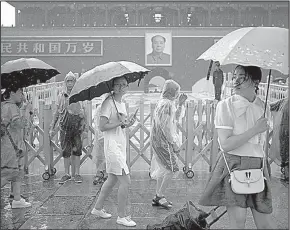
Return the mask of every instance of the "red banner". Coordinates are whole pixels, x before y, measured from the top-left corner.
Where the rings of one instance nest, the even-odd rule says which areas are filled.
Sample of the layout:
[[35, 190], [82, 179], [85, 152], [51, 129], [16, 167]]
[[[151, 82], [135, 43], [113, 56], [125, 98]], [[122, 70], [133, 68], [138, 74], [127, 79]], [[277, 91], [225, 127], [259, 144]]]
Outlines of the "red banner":
[[86, 38], [86, 39], [71, 38], [67, 39], [59, 38], [51, 37], [53, 38], [43, 38], [35, 39], [37, 38], [25, 39], [20, 39], [13, 37], [1, 37], [1, 56], [63, 56], [103, 56], [103, 40]]

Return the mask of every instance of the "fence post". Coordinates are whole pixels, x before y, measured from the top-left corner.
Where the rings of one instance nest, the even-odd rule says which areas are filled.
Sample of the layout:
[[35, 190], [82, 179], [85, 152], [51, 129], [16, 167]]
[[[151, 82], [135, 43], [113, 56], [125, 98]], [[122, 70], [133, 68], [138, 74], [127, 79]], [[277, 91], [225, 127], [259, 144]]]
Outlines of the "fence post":
[[[24, 159], [22, 160], [24, 160], [23, 165], [24, 163], [24, 170], [25, 174], [28, 174], [28, 151], [26, 151], [24, 155]], [[21, 117], [25, 117], [26, 119], [30, 119], [26, 117], [26, 109], [23, 105], [20, 110], [20, 113]], [[27, 127], [26, 127], [20, 132], [23, 132], [23, 137], [25, 138], [27, 137], [26, 133], [27, 135]], [[28, 149], [27, 146], [26, 147], [26, 149]], [[29, 122], [29, 121], [30, 120], [26, 121]], [[24, 144], [26, 145], [26, 143]]]
[[[39, 126], [42, 130], [44, 127], [44, 100], [39, 100], [39, 114], [38, 112], [39, 116], [38, 118], [39, 120]], [[41, 135], [39, 135], [39, 146], [43, 145], [43, 136]]]
[[[129, 128], [126, 128], [126, 157], [127, 165], [128, 165], [130, 172], [131, 170], [130, 163], [131, 159], [130, 154], [130, 132]], [[126, 101], [126, 109], [128, 115], [129, 113], [129, 105]]]
[[215, 129], [214, 120], [216, 108], [217, 103], [215, 101], [212, 105], [212, 124], [211, 122], [212, 127], [212, 131], [213, 135], [211, 151], [210, 156], [210, 165], [209, 169], [210, 171], [212, 170], [215, 163], [216, 163], [217, 157], [219, 151], [218, 146], [218, 139], [217, 130]]
[[47, 169], [50, 174], [52, 173], [53, 167], [53, 152], [52, 148], [50, 144], [49, 129], [50, 124], [52, 119], [52, 112], [51, 105], [45, 105], [44, 108], [44, 138], [43, 143], [44, 149], [43, 149], [45, 156], [45, 161], [48, 168]]
[[[145, 114], [144, 113], [145, 109], [144, 111], [144, 101], [143, 96], [140, 101], [140, 124], [144, 126], [145, 126], [144, 122], [144, 118]], [[144, 146], [144, 132], [142, 128], [140, 128], [140, 148], [141, 150]]]
[[[157, 104], [150, 103], [150, 131], [151, 131], [153, 123], [154, 113], [156, 105]], [[150, 140], [150, 162], [152, 159], [153, 154], [153, 150], [152, 145]]]
[[32, 99], [32, 105], [34, 111], [37, 107], [37, 101], [36, 88], [37, 87], [33, 86], [32, 91], [32, 97], [31, 101]]
[[193, 156], [190, 154], [192, 154], [194, 138], [193, 134], [194, 124], [193, 110], [194, 106], [194, 102], [191, 101], [187, 103], [186, 124], [187, 124], [186, 129], [187, 136], [188, 140], [186, 145], [185, 158], [185, 167], [188, 167], [188, 165], [191, 161]]

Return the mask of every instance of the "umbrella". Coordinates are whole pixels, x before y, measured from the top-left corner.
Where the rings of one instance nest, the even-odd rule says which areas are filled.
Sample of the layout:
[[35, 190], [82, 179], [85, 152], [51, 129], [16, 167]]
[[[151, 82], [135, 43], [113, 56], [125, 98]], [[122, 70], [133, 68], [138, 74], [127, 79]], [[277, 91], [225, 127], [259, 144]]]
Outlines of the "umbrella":
[[18, 84], [21, 88], [30, 86], [39, 83], [43, 83], [55, 76], [61, 74], [55, 68], [40, 60], [35, 58], [20, 58], [20, 59], [9, 61], [1, 66], [1, 88], [6, 88], [12, 84]]
[[139, 83], [144, 76], [149, 72], [149, 70], [139, 65], [132, 62], [124, 61], [117, 62], [109, 62], [105, 64], [96, 67], [88, 71], [81, 75], [75, 84], [70, 94], [69, 103], [74, 103], [80, 101], [91, 100], [102, 95], [106, 93], [110, 93], [112, 88], [113, 80], [114, 78], [123, 76], [127, 78], [128, 83], [132, 83], [139, 80]]
[[288, 29], [275, 27], [246, 27], [234, 31], [226, 35], [202, 54], [198, 59], [219, 61], [221, 65], [232, 64], [238, 64], [246, 66], [254, 65], [266, 69], [275, 69], [286, 75], [288, 74]]
[[[286, 75], [289, 73], [288, 60], [288, 29], [273, 27], [246, 27], [234, 31], [226, 35], [202, 54], [198, 59], [219, 61], [221, 65], [232, 64], [238, 64], [246, 66], [258, 66], [258, 67], [270, 70], [269, 76], [271, 76], [271, 70], [274, 69]], [[266, 98], [265, 109], [267, 102], [270, 82], [270, 78], [268, 78], [268, 84]]]

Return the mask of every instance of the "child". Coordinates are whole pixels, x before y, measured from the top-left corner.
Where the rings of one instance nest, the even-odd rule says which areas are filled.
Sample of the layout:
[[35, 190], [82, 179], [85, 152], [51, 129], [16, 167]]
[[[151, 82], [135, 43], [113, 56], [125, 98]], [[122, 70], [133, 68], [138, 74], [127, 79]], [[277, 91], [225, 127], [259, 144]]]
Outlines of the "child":
[[92, 151], [93, 159], [93, 160], [96, 165], [96, 169], [97, 171], [96, 176], [93, 182], [94, 185], [101, 183], [103, 183], [107, 178], [106, 169], [106, 165], [104, 151], [104, 138], [102, 133], [99, 129], [100, 111], [101, 107], [98, 103], [96, 106], [96, 112], [94, 118], [95, 130], [94, 128], [95, 133], [94, 146]]

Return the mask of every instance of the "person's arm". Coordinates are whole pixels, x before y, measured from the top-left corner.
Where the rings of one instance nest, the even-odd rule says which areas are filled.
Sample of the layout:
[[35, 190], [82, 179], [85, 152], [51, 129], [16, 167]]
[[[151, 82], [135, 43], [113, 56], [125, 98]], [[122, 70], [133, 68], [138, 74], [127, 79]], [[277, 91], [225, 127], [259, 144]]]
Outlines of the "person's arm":
[[108, 118], [104, 116], [102, 116], [100, 117], [99, 128], [101, 132], [102, 132], [110, 130], [118, 127], [122, 125], [123, 123], [120, 121], [112, 123], [110, 123]]
[[111, 101], [108, 99], [103, 102], [101, 106], [100, 115], [99, 128], [101, 132], [107, 131], [119, 127], [117, 126], [121, 126], [123, 123], [120, 118], [119, 115], [117, 115], [119, 119], [117, 122], [111, 122], [110, 118], [113, 112], [116, 112], [115, 110], [113, 111]]

